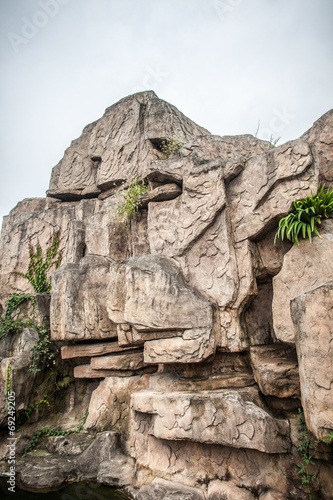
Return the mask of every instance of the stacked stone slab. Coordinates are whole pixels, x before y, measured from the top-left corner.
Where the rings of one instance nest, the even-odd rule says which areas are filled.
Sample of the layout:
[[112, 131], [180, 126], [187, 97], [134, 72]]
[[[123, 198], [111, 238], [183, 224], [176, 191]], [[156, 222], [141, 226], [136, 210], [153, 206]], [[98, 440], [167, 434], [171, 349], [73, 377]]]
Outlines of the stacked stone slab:
[[[3, 221], [0, 245], [0, 301], [2, 309], [11, 293], [32, 291], [20, 273], [28, 271], [29, 243], [45, 245], [55, 229], [60, 231], [64, 259], [52, 278], [50, 318], [52, 340], [60, 344], [62, 361], [69, 364], [77, 385], [71, 386], [67, 418], [77, 418], [75, 403], [85, 382], [89, 388], [89, 416], [85, 424], [87, 444], [79, 448], [70, 440], [71, 452], [63, 453], [60, 442], [47, 445], [48, 461], [61, 471], [61, 481], [82, 475], [106, 484], [129, 486], [133, 498], [256, 499], [306, 498], [298, 473], [297, 411], [300, 397], [309, 431], [321, 439], [333, 430], [332, 291], [333, 269], [333, 225], [328, 221], [312, 243], [302, 239], [300, 247], [272, 244], [279, 218], [287, 214], [295, 198], [302, 199], [333, 179], [333, 111], [326, 113], [300, 139], [275, 147], [250, 135], [216, 137], [187, 118], [175, 107], [158, 98], [154, 92], [143, 92], [123, 99], [106, 110], [104, 117], [87, 126], [53, 169], [47, 198], [22, 200]], [[151, 189], [141, 199], [140, 212], [126, 225], [115, 219], [116, 208], [131, 179], [146, 180]], [[324, 498], [333, 498], [333, 468], [328, 455], [323, 452], [313, 467], [318, 480], [314, 486]], [[35, 483], [27, 459], [19, 464], [20, 483], [27, 487], [45, 488], [43, 464], [34, 458]], [[7, 339], [1, 340], [1, 378], [5, 388], [8, 363], [13, 358], [19, 368], [25, 346], [12, 347]], [[161, 149], [163, 142], [176, 139], [183, 147], [166, 158]], [[68, 474], [60, 456], [73, 464]], [[103, 453], [95, 452], [103, 440]], [[25, 393], [21, 382], [22, 408]]]

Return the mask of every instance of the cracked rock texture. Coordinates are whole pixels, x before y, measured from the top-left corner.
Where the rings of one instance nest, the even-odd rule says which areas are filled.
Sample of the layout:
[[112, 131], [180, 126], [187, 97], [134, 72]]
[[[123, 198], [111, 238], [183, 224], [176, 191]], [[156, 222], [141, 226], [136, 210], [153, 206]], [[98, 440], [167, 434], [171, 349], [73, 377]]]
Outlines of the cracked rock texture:
[[[124, 486], [136, 500], [255, 500], [306, 499], [308, 494], [296, 467], [300, 462], [297, 434], [299, 396], [315, 450], [312, 471], [318, 480], [311, 487], [319, 499], [333, 499], [333, 467], [328, 445], [315, 443], [315, 438], [325, 438], [333, 429], [333, 349], [333, 221], [326, 221], [312, 242], [301, 239], [299, 247], [272, 243], [279, 219], [288, 213], [295, 198], [302, 199], [333, 181], [333, 110], [326, 113], [301, 138], [276, 147], [249, 135], [216, 137], [190, 120], [174, 107], [149, 91], [126, 97], [107, 109], [103, 117], [86, 127], [79, 138], [73, 141], [53, 170], [46, 198], [22, 200], [3, 221], [0, 244], [0, 312], [5, 313], [6, 301], [13, 293], [34, 292], [22, 273], [28, 272], [30, 244], [45, 247], [54, 231], [61, 231], [62, 265], [53, 273], [50, 310], [46, 300], [39, 314], [50, 321], [51, 339], [59, 348], [55, 380], [57, 389], [52, 396], [52, 414], [39, 409], [20, 435], [18, 446], [21, 451], [37, 429], [58, 425], [63, 430], [78, 427], [87, 406], [90, 411], [82, 433], [51, 437], [17, 463], [17, 479], [21, 487], [43, 491], [83, 477], [108, 485]], [[48, 371], [34, 375], [29, 370], [32, 349], [39, 338], [35, 330], [27, 329], [0, 339], [0, 399], [2, 427], [7, 426], [6, 395], [9, 364], [19, 412], [27, 408], [34, 393], [41, 399], [50, 383]], [[115, 215], [131, 180], [136, 177], [149, 185], [149, 191], [142, 196], [138, 215], [122, 225]], [[166, 157], [161, 150], [162, 142], [177, 139], [183, 147]], [[0, 466], [5, 470], [7, 453], [5, 442], [0, 444]]]

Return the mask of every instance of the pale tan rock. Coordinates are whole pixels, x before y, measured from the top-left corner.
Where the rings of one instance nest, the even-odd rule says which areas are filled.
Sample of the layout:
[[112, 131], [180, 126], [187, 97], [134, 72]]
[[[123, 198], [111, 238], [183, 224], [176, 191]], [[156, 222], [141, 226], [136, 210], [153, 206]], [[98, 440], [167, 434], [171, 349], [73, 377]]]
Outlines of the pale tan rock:
[[143, 356], [143, 351], [138, 351], [140, 352], [134, 351], [136, 352], [129, 352], [122, 354], [118, 353], [110, 354], [111, 355], [93, 357], [90, 363], [92, 369], [99, 370], [137, 370], [144, 367]]
[[130, 397], [133, 392], [144, 390], [148, 387], [149, 379], [148, 375], [140, 376], [137, 375], [129, 377], [122, 377], [114, 376], [105, 378], [93, 392], [89, 404], [89, 413], [84, 427], [88, 430], [97, 429], [97, 430], [114, 429], [122, 432], [129, 426], [129, 415]]
[[249, 159], [244, 170], [228, 185], [228, 197], [234, 232], [235, 241], [241, 241], [247, 238], [254, 238], [270, 227], [275, 217], [288, 213], [292, 202], [295, 198], [302, 199], [311, 194], [311, 190], [316, 193], [318, 182], [318, 166], [314, 161], [309, 146], [300, 140], [296, 140], [275, 148], [268, 152]]
[[[185, 283], [178, 267], [168, 259], [157, 256], [130, 258], [126, 264], [115, 263], [110, 266], [110, 292], [108, 296], [107, 306], [110, 319], [120, 324], [129, 323], [134, 327], [135, 342], [132, 335], [121, 336], [121, 344], [125, 346], [126, 338], [129, 344], [140, 344], [140, 332], [143, 332], [142, 340], [147, 340], [147, 332], [153, 332], [153, 338], [158, 338], [158, 330], [162, 331], [159, 340], [150, 340], [145, 342], [145, 363], [196, 362], [209, 357], [215, 350], [215, 340], [212, 327], [213, 311], [211, 303], [192, 288]], [[164, 338], [171, 329], [173, 338]], [[179, 331], [179, 336], [174, 337], [175, 331]]]
[[183, 484], [159, 478], [155, 478], [150, 485], [145, 486], [140, 489], [136, 496], [136, 500], [170, 500], [174, 499], [181, 500], [204, 500], [205, 498], [204, 493], [199, 488], [195, 488], [183, 485]]
[[221, 481], [217, 480], [209, 483], [208, 488], [207, 496], [207, 500], [254, 500], [257, 498], [249, 491], [243, 488], [237, 487], [233, 482], [229, 481]]
[[234, 352], [241, 351], [249, 346], [249, 339], [246, 329], [241, 321], [242, 314], [246, 308], [257, 294], [257, 285], [253, 267], [253, 243], [248, 240], [236, 243], [234, 247], [237, 266], [237, 293], [233, 302], [226, 307], [219, 308], [221, 334], [220, 339], [220, 345], [222, 349]]
[[77, 264], [67, 264], [59, 268], [52, 277], [52, 294], [50, 316], [51, 340], [63, 340], [103, 339], [116, 337], [116, 325], [109, 319], [106, 306], [109, 262], [105, 257], [88, 255]]
[[235, 485], [241, 488], [245, 488], [256, 491], [259, 483], [264, 490], [274, 489], [282, 493], [286, 499], [290, 493], [295, 493], [295, 499], [298, 492], [294, 485], [296, 478], [291, 478], [285, 473], [295, 467], [293, 457], [289, 454], [268, 454], [249, 449], [239, 449], [216, 445], [210, 445], [185, 441], [174, 441], [158, 439], [148, 434], [149, 424], [145, 414], [140, 421], [139, 418], [135, 423], [137, 430], [131, 454], [136, 457], [139, 472], [141, 466], [145, 472], [149, 468], [154, 476], [165, 477], [171, 477], [175, 480], [187, 485], [194, 486], [199, 482], [207, 483], [207, 481], [228, 476]]
[[147, 207], [149, 202], [158, 202], [170, 200], [176, 198], [181, 195], [182, 191], [180, 186], [174, 183], [164, 184], [153, 189], [149, 191], [145, 194], [140, 197], [140, 207]]
[[319, 175], [321, 183], [326, 183], [327, 187], [333, 180], [333, 136], [332, 132], [333, 128], [333, 110], [330, 110], [317, 120], [310, 129], [301, 136], [301, 139], [311, 145], [314, 152], [315, 157], [319, 164]]
[[215, 222], [209, 227], [202, 236], [193, 243], [188, 250], [182, 257], [177, 259], [182, 268], [184, 275], [189, 283], [209, 297], [221, 307], [226, 307], [234, 302], [237, 296], [238, 271], [235, 251], [232, 242], [227, 211], [223, 210], [217, 217]]
[[81, 357], [101, 356], [110, 353], [118, 353], [132, 349], [127, 347], [120, 347], [117, 342], [100, 342], [102, 343], [82, 344], [69, 345], [61, 347], [61, 359], [69, 359]]
[[296, 353], [293, 349], [283, 345], [270, 345], [268, 346], [251, 346], [250, 353], [251, 362], [255, 379], [262, 393], [266, 395], [275, 396], [279, 398], [296, 398], [300, 396], [298, 367]]
[[204, 443], [217, 444], [239, 448], [257, 449], [266, 453], [287, 453], [290, 448], [288, 421], [275, 419], [268, 414], [262, 407], [258, 406], [259, 401], [258, 394], [252, 387], [247, 389], [210, 391], [200, 393], [176, 392], [165, 394], [150, 392], [132, 394], [131, 407], [136, 412], [152, 414], [148, 433], [160, 439], [177, 440], [187, 440]]
[[[249, 134], [243, 134], [245, 135], [228, 136], [206, 135], [202, 135], [194, 138], [190, 143], [186, 145], [193, 154], [188, 157], [195, 156], [201, 160], [219, 161], [224, 160], [225, 177], [229, 180], [240, 172], [235, 163], [235, 159], [241, 168], [244, 168], [243, 161], [244, 158], [248, 159], [253, 156], [262, 154], [270, 149], [269, 142], [260, 140]], [[230, 159], [231, 164], [227, 165]]]
[[92, 369], [91, 364], [85, 365], [79, 365], [74, 367], [74, 378], [79, 379], [99, 379], [114, 376], [125, 377], [129, 377], [134, 375], [136, 371], [127, 370]]
[[178, 330], [152, 331], [139, 331], [135, 328], [130, 326], [129, 324], [125, 323], [126, 324], [117, 325], [118, 340], [118, 344], [123, 347], [126, 346], [134, 346], [143, 345], [147, 341], [148, 341], [166, 338], [181, 337], [184, 331], [185, 330]]
[[285, 496], [281, 493], [277, 491], [271, 490], [270, 490], [263, 493], [259, 496], [259, 500], [285, 500]]
[[89, 146], [92, 133], [97, 122], [88, 125], [84, 128], [81, 136], [73, 141], [70, 147], [66, 149], [63, 159], [53, 168], [51, 176], [50, 186], [47, 195], [53, 197], [58, 198], [66, 201], [75, 200], [85, 197], [97, 196], [101, 191], [97, 186], [97, 173], [100, 159], [89, 157]]
[[188, 363], [199, 362], [207, 358], [215, 352], [216, 345], [212, 329], [208, 328], [194, 328], [185, 330], [180, 337], [162, 339], [145, 342], [144, 349], [144, 357], [145, 363]]
[[65, 200], [88, 196], [97, 196], [101, 190], [105, 191], [125, 180], [143, 175], [150, 162], [156, 159], [160, 154], [156, 144], [161, 143], [163, 139], [177, 139], [185, 143], [189, 138], [199, 135], [210, 135], [207, 131], [187, 118], [173, 106], [157, 98], [156, 94], [152, 90], [128, 96], [106, 110], [102, 118], [87, 126], [80, 137], [67, 149], [63, 158], [53, 170], [48, 195]]
[[332, 404], [333, 392], [333, 280], [326, 283], [295, 298], [291, 303], [291, 308], [296, 334], [296, 344], [299, 367], [302, 403], [307, 427], [317, 438], [327, 436], [328, 432], [333, 431], [333, 408]]
[[183, 194], [174, 200], [157, 203], [150, 203], [148, 214], [148, 232], [151, 250], [151, 254], [159, 254], [170, 257], [182, 254], [192, 242], [196, 240], [212, 223], [225, 205], [225, 192], [221, 167], [208, 163], [203, 165], [196, 166], [185, 173], [183, 180]]
[[294, 245], [284, 258], [283, 266], [280, 272], [273, 280], [273, 325], [276, 337], [280, 341], [295, 345], [295, 334], [290, 312], [290, 301], [296, 297], [319, 286], [321, 284], [333, 278], [333, 234], [322, 234], [322, 238], [314, 237], [311, 244], [309, 240], [300, 240], [300, 247]]
[[[19, 273], [26, 273], [29, 265], [29, 240], [35, 248], [38, 241], [45, 252], [53, 232], [59, 230], [61, 239], [60, 247], [63, 251], [62, 263], [77, 262], [82, 254], [83, 243], [82, 232], [83, 226], [79, 222], [91, 215], [95, 206], [95, 200], [83, 200], [77, 203], [60, 203], [56, 201], [43, 199], [27, 199], [17, 205], [5, 220], [2, 230], [0, 244], [0, 302], [4, 305], [5, 300], [13, 293], [21, 292], [34, 293], [33, 287], [26, 278], [22, 277]], [[55, 271], [54, 266], [50, 269], [49, 276]]]

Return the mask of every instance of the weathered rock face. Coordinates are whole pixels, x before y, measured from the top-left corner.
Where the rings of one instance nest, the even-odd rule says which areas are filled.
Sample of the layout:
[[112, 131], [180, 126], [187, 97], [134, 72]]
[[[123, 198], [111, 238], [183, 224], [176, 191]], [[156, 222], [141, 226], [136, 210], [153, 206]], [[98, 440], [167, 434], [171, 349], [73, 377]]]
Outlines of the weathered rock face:
[[7, 393], [7, 384], [9, 384], [9, 390], [15, 392], [15, 403], [17, 411], [27, 408], [29, 403], [31, 386], [33, 385], [35, 375], [29, 371], [31, 359], [31, 350], [36, 344], [38, 340], [38, 335], [36, 331], [32, 329], [26, 328], [14, 338], [3, 338], [0, 342], [0, 376], [1, 380], [0, 389], [0, 425], [7, 421], [8, 413], [8, 409], [6, 391]]
[[299, 362], [301, 392], [302, 396], [302, 403], [308, 428], [317, 437], [324, 438], [332, 428], [333, 416], [332, 400], [333, 396], [333, 347], [332, 343], [333, 327], [333, 282], [332, 280], [295, 298], [291, 304], [292, 315], [295, 326], [297, 351]]
[[[148, 433], [159, 439], [180, 440], [188, 440], [203, 443], [254, 449], [268, 453], [284, 453], [290, 450], [289, 437], [289, 427], [287, 421], [274, 419], [260, 406], [259, 395], [253, 387], [245, 390], [202, 391], [202, 394], [174, 392], [167, 394], [144, 392], [133, 394], [131, 404], [135, 413], [154, 415], [150, 419]], [[137, 418], [133, 416], [134, 423]]]
[[323, 234], [321, 239], [316, 237], [311, 244], [308, 240], [301, 241], [299, 247], [295, 246], [285, 255], [282, 269], [278, 275], [273, 279], [274, 285], [273, 310], [273, 321], [275, 334], [278, 340], [285, 342], [291, 345], [295, 345], [295, 333], [290, 312], [290, 301], [296, 297], [324, 283], [329, 280], [333, 279], [333, 234]]
[[[103, 117], [85, 128], [53, 169], [47, 199], [24, 199], [4, 220], [0, 243], [0, 312], [11, 293], [33, 291], [22, 274], [29, 269], [29, 244], [45, 247], [53, 232], [61, 230], [62, 265], [53, 273], [50, 310], [51, 340], [59, 344], [61, 354], [56, 377], [57, 389], [69, 385], [54, 412], [63, 429], [79, 425], [78, 414], [89, 405], [89, 414], [82, 433], [46, 439], [41, 457], [30, 454], [18, 464], [18, 481], [23, 487], [41, 489], [83, 477], [109, 485], [128, 485], [133, 499], [253, 500], [306, 499], [306, 493], [298, 475], [297, 402], [300, 395], [307, 425], [314, 436], [324, 438], [333, 429], [332, 398], [332, 337], [333, 223], [322, 224], [321, 238], [302, 240], [300, 246], [272, 244], [279, 218], [287, 214], [295, 198], [302, 199], [316, 191], [321, 182], [333, 180], [332, 111], [323, 116], [299, 139], [275, 148], [249, 135], [218, 137], [209, 133], [150, 91], [126, 97], [106, 110]], [[13, 357], [12, 374], [19, 410], [26, 408], [35, 378], [28, 370], [31, 350], [38, 340], [37, 332], [26, 330], [15, 339], [12, 335], [1, 340], [1, 405], [5, 406], [8, 365]], [[136, 177], [150, 184], [135, 218], [122, 225], [115, 215], [131, 180]], [[324, 498], [332, 498], [329, 477], [333, 477], [329, 453], [318, 450], [313, 472], [320, 480], [312, 486]], [[38, 427], [38, 417], [20, 440], [21, 451]], [[176, 140], [182, 147], [163, 155], [161, 145], [167, 140]], [[7, 453], [0, 444], [0, 459]]]

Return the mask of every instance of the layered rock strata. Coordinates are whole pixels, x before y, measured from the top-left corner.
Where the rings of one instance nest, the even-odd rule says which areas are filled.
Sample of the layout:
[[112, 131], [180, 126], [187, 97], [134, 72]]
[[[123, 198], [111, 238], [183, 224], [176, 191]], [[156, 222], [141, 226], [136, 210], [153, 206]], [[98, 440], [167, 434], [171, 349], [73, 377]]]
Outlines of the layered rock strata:
[[[302, 199], [333, 179], [332, 133], [333, 111], [326, 113], [300, 139], [275, 147], [250, 135], [215, 137], [150, 91], [124, 98], [106, 110], [103, 117], [86, 127], [53, 170], [46, 199], [23, 199], [4, 220], [0, 243], [0, 311], [13, 293], [33, 291], [24, 276], [29, 264], [29, 244], [45, 247], [54, 231], [61, 230], [62, 265], [53, 273], [50, 312], [51, 339], [59, 346], [63, 373], [55, 378], [63, 396], [54, 395], [54, 415], [38, 414], [17, 443], [24, 450], [41, 417], [44, 426], [51, 420], [65, 430], [79, 424], [84, 407], [90, 407], [83, 433], [45, 439], [43, 457], [30, 453], [17, 464], [18, 481], [23, 487], [41, 490], [83, 477], [110, 485], [123, 485], [138, 500], [172, 498], [200, 500], [235, 499], [305, 499], [308, 495], [296, 469], [300, 461], [297, 422], [300, 396], [306, 423], [315, 438], [325, 438], [333, 429], [332, 321], [333, 225], [329, 221], [322, 226], [321, 237], [301, 241], [300, 246], [272, 244], [279, 218], [287, 214], [295, 198]], [[32, 400], [31, 386], [41, 394], [47, 386], [47, 374], [34, 376], [29, 372], [30, 350], [38, 340], [37, 332], [30, 330], [0, 340], [2, 390], [0, 397], [4, 427], [7, 423], [5, 390], [10, 362], [19, 411], [26, 409]], [[149, 184], [149, 192], [142, 195], [139, 213], [125, 225], [114, 216], [131, 180], [136, 178]], [[324, 444], [311, 468], [318, 481], [312, 485], [320, 498], [333, 498], [333, 466]], [[175, 140], [182, 146], [168, 156], [162, 153], [163, 141]], [[0, 455], [4, 465], [7, 449], [0, 445]]]

